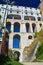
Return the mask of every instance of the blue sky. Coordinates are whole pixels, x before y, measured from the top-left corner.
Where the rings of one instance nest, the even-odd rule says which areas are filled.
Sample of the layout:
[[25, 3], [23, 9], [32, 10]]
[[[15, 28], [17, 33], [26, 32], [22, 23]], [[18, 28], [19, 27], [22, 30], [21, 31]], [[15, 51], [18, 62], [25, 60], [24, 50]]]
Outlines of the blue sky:
[[[38, 4], [39, 6], [40, 0], [10, 0], [10, 2], [15, 1], [16, 4], [14, 5], [24, 6], [33, 7], [37, 8]], [[0, 4], [3, 3], [5, 3], [1, 0], [0, 0]]]

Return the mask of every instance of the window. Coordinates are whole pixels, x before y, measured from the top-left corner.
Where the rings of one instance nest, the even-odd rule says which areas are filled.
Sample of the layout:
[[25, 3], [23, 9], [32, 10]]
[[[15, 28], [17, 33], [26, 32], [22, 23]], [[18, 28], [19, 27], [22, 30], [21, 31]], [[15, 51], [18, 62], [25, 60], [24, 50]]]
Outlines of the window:
[[32, 15], [33, 15], [32, 11], [31, 14]]
[[14, 22], [14, 32], [20, 32], [20, 25], [17, 21], [15, 24]]
[[21, 19], [21, 16], [19, 15], [14, 15], [14, 19]]
[[10, 13], [12, 13], [12, 7], [10, 10]]
[[41, 19], [42, 18], [38, 17], [38, 21], [41, 21]]
[[41, 22], [40, 24], [39, 24], [41, 28], [42, 26]]
[[24, 20], [29, 20], [29, 16], [24, 16]]
[[12, 19], [13, 18], [13, 14], [12, 16], [11, 14], [7, 16], [7, 19]]
[[24, 16], [24, 20], [35, 20], [35, 17], [31, 16]]
[[33, 32], [36, 32], [36, 24], [34, 22], [32, 25]]
[[30, 27], [29, 23], [26, 23], [26, 32], [30, 32]]
[[20, 37], [17, 33], [13, 38], [13, 48], [20, 48]]
[[27, 7], [24, 8], [27, 9]]
[[6, 24], [6, 28], [9, 32], [11, 29], [11, 24], [12, 23], [8, 22]]
[[1, 16], [0, 14], [0, 18], [1, 20]]
[[28, 39], [32, 39], [32, 37], [33, 36], [29, 35]]
[[19, 11], [16, 12], [19, 13]]

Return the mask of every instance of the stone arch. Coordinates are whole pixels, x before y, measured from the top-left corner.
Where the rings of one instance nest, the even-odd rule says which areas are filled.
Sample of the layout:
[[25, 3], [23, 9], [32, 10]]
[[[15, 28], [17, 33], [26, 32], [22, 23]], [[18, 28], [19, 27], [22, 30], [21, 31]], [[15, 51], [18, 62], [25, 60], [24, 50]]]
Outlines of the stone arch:
[[15, 51], [14, 54], [15, 59], [14, 57], [15, 62], [16, 61], [19, 61], [20, 53], [19, 51]]
[[6, 28], [9, 32], [11, 29], [11, 22], [6, 22]]
[[17, 34], [13, 36], [13, 48], [20, 48], [20, 35]]
[[16, 22], [14, 24], [14, 32], [20, 32], [20, 23]]
[[30, 32], [30, 24], [28, 23], [24, 24], [26, 25], [26, 32]]
[[28, 39], [32, 39], [32, 35], [30, 35], [29, 34]]
[[36, 24], [34, 23], [32, 23], [32, 28], [33, 32], [36, 32]]

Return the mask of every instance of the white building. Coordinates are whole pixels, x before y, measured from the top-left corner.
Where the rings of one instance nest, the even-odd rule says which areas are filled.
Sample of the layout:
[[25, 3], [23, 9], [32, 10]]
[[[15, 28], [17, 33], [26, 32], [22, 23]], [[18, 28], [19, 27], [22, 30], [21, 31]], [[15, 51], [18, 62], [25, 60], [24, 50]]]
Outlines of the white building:
[[[16, 50], [14, 51], [19, 51], [20, 52], [20, 56], [19, 61], [22, 62], [23, 60], [23, 52], [25, 47], [30, 45], [33, 40], [34, 40], [34, 36], [35, 32], [39, 32], [40, 30], [43, 26], [43, 22], [41, 18], [40, 10], [35, 8], [26, 7], [20, 6], [16, 6], [6, 5], [2, 5], [1, 3], [0, 8], [0, 13], [1, 17], [0, 22], [2, 22], [2, 24], [4, 20], [4, 24], [4, 25], [7, 29], [11, 31], [11, 33], [9, 35], [9, 41], [8, 45], [9, 43], [9, 48], [12, 49]], [[0, 38], [0, 42], [2, 40], [1, 36]]]

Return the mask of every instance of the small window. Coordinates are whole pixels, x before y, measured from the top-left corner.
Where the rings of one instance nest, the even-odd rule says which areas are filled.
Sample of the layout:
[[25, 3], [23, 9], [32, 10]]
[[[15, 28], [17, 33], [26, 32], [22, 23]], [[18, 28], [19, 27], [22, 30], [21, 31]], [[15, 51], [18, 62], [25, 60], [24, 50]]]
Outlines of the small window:
[[42, 18], [38, 17], [38, 21], [41, 21], [41, 19]]
[[19, 13], [19, 11], [16, 12]]
[[19, 8], [19, 6], [16, 7]]
[[38, 12], [37, 15], [39, 15]]
[[31, 14], [32, 15], [33, 15], [32, 11]]
[[27, 14], [27, 12], [24, 13]]
[[28, 39], [32, 39], [32, 38], [31, 34], [28, 38]]
[[10, 13], [12, 13], [12, 7], [10, 10]]
[[24, 8], [27, 9], [27, 7]]
[[41, 28], [42, 26], [41, 22], [40, 24], [39, 24]]

